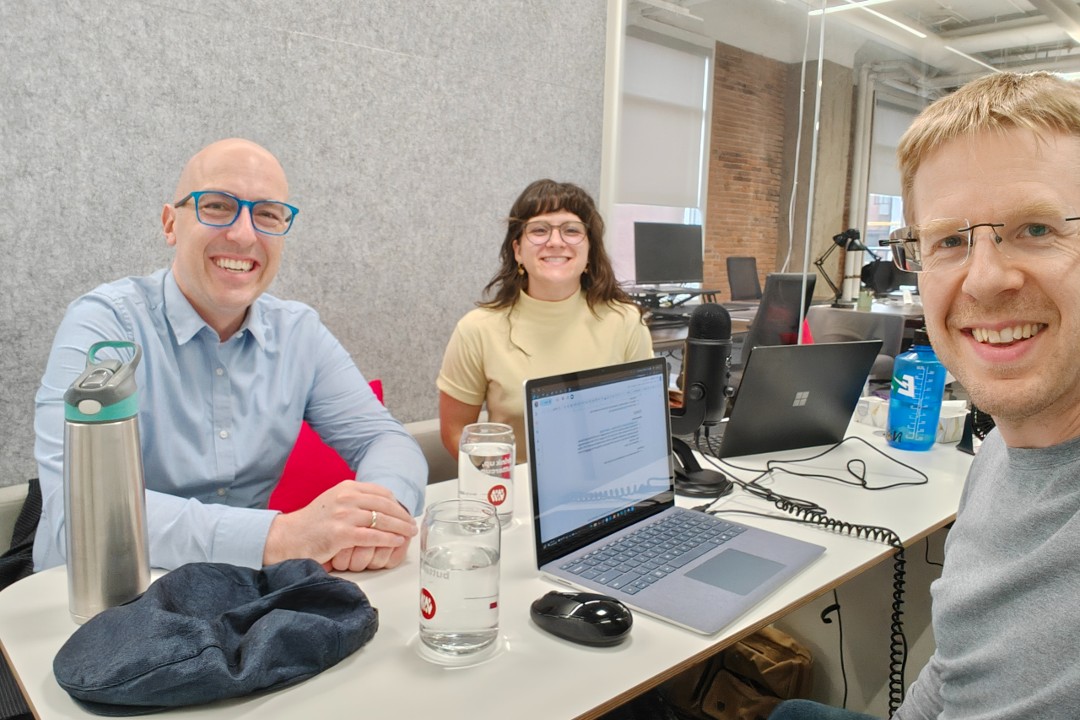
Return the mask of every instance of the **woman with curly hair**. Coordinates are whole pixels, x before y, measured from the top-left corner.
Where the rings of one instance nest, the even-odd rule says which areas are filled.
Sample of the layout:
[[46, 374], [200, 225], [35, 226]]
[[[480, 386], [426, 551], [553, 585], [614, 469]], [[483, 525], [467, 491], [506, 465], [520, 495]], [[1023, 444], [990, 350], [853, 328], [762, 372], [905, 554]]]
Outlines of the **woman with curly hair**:
[[500, 254], [500, 268], [484, 289], [485, 299], [459, 321], [448, 344], [439, 376], [441, 436], [444, 446], [456, 458], [462, 428], [476, 420], [486, 404], [489, 421], [510, 424], [515, 430], [518, 460], [527, 459], [524, 438], [524, 381], [529, 379], [652, 357], [651, 336], [636, 306], [618, 284], [603, 244], [604, 223], [591, 197], [577, 185], [544, 179], [531, 183], [513, 204]]

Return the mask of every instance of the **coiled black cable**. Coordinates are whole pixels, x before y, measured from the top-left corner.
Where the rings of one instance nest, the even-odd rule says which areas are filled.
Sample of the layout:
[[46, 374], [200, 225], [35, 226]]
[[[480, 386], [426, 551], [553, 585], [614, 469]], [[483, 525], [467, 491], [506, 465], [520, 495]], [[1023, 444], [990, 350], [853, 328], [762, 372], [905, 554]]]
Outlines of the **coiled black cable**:
[[[886, 544], [894, 549], [893, 584], [890, 624], [888, 691], [889, 717], [893, 716], [903, 702], [905, 695], [905, 678], [908, 650], [903, 618], [906, 577], [906, 560], [902, 540], [895, 531], [884, 527], [845, 522], [828, 516], [825, 508], [811, 501], [782, 495], [757, 483], [760, 479], [778, 470], [797, 475], [789, 469], [781, 469], [769, 463], [766, 470], [749, 482], [733, 478], [745, 491], [772, 504], [780, 510], [792, 516], [792, 521], [810, 524], [828, 531]], [[849, 461], [846, 469], [858, 478], [856, 484], [865, 489], [874, 490], [903, 485], [921, 485], [929, 481], [925, 474], [891, 457], [858, 438], [845, 438], [845, 440], [859, 440], [883, 456], [921, 475], [921, 481], [895, 483], [882, 487], [869, 487], [865, 481], [865, 464], [857, 472]], [[791, 464], [818, 458], [827, 454], [845, 442], [841, 441], [824, 452], [809, 458], [785, 462]], [[736, 509], [737, 513], [760, 514]], [[707, 460], [716, 467], [712, 457], [706, 456]], [[851, 482], [840, 478], [832, 478], [847, 483]], [[712, 449], [707, 437], [706, 442]]]
[[829, 617], [835, 612], [838, 635], [838, 650], [840, 670], [843, 681], [843, 697], [841, 707], [847, 710], [849, 688], [846, 670], [844, 650], [844, 636], [841, 607], [838, 594], [837, 589], [833, 587], [832, 594], [834, 603], [821, 611], [820, 617], [821, 621], [826, 624], [830, 624], [834, 621]]
[[890, 624], [889, 672], [889, 715], [892, 716], [903, 702], [905, 694], [904, 680], [906, 668], [908, 646], [903, 624], [903, 611], [906, 577], [906, 561], [902, 541], [896, 533], [888, 528], [850, 523], [829, 517], [822, 512], [807, 509], [804, 505], [769, 491], [773, 496], [772, 501], [777, 508], [792, 515], [802, 521], [830, 531], [884, 543], [894, 548], [893, 587]]

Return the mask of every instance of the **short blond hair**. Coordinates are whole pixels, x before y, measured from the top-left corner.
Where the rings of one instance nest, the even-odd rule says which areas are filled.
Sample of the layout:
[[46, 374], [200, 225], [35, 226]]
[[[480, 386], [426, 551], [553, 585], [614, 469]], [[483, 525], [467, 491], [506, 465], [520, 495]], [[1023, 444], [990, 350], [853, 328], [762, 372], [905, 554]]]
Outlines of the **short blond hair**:
[[1003, 131], [1020, 128], [1030, 129], [1038, 135], [1049, 133], [1061, 133], [1080, 136], [1080, 85], [1048, 72], [1027, 73], [996, 73], [971, 81], [952, 93], [934, 102], [919, 115], [901, 138], [897, 151], [906, 220], [914, 222], [912, 190], [915, 175], [924, 159], [943, 144], [962, 136], [969, 136], [985, 131]]

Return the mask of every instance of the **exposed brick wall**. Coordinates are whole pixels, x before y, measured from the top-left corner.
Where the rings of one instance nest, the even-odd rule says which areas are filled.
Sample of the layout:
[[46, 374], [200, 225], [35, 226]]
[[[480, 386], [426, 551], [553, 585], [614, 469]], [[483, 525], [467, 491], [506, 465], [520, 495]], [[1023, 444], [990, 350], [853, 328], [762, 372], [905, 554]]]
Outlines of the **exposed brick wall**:
[[[790, 272], [802, 268], [806, 235], [806, 208], [812, 140], [816, 64], [808, 65], [802, 143], [797, 169], [794, 162], [797, 141], [801, 69], [799, 63], [787, 64], [719, 43], [715, 51], [713, 99], [704, 254], [706, 286], [727, 291], [726, 257], [734, 255], [755, 256], [762, 285], [766, 274], [775, 271], [788, 253], [787, 238], [792, 240]], [[827, 248], [833, 235], [846, 228], [852, 112], [852, 70], [826, 62], [824, 73], [812, 231], [810, 239], [810, 263]], [[797, 171], [800, 176], [794, 221], [789, 229], [788, 216], [793, 174]], [[830, 259], [828, 271], [838, 282], [843, 275], [839, 251]], [[819, 279], [815, 298], [830, 297], [828, 285]]]
[[786, 209], [781, 209], [783, 159], [785, 151], [785, 90], [789, 69], [787, 64], [718, 43], [715, 53], [711, 139], [704, 253], [705, 283], [708, 287], [727, 290], [728, 284], [725, 263], [728, 255], [746, 255], [757, 257], [758, 271], [763, 281], [765, 274], [774, 270], [778, 231], [777, 219]]

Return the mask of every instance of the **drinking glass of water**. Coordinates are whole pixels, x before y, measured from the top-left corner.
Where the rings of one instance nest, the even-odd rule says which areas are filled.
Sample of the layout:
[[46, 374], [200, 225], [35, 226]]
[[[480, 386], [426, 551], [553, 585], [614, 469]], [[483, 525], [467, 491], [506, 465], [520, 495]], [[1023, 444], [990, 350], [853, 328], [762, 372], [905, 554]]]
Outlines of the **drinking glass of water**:
[[458, 461], [458, 498], [487, 502], [495, 507], [500, 524], [505, 528], [513, 519], [513, 471], [515, 463], [515, 439], [512, 427], [506, 424], [485, 422], [466, 425], [460, 438]]
[[453, 499], [434, 504], [427, 509], [420, 528], [420, 561], [419, 640], [428, 648], [445, 658], [466, 658], [494, 644], [498, 634], [498, 615], [500, 536], [501, 530], [494, 507], [487, 503], [473, 500]]

